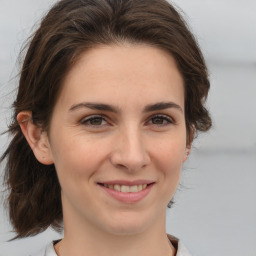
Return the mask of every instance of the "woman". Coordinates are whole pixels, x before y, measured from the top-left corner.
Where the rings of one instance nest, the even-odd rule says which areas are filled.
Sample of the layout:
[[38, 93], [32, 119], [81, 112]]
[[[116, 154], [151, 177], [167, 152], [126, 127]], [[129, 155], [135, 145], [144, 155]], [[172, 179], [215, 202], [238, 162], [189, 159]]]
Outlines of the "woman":
[[202, 54], [196, 43], [194, 38], [177, 12], [169, 3], [163, 0], [62, 0], [52, 7], [31, 39], [22, 67], [17, 97], [14, 106], [13, 122], [9, 130], [13, 138], [2, 158], [7, 160], [5, 180], [10, 192], [8, 199], [10, 219], [19, 238], [38, 234], [50, 226], [59, 231], [64, 225], [64, 238], [60, 241], [55, 241], [37, 255], [57, 256], [78, 255], [174, 255], [185, 256], [189, 254], [179, 240], [165, 233], [165, 211], [177, 188], [183, 163], [188, 157], [192, 142], [197, 131], [207, 131], [211, 125], [211, 120], [204, 104], [209, 88], [207, 70]]

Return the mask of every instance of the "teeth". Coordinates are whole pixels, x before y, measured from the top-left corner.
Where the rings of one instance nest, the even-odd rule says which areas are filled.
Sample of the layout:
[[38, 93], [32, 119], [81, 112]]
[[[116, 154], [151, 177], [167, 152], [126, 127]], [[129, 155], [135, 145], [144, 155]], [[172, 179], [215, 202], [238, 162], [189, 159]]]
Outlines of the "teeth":
[[114, 190], [121, 191], [121, 189], [120, 185], [114, 185]]
[[[130, 192], [136, 192], [141, 190], [139, 190], [140, 188], [139, 184], [138, 186], [134, 185], [132, 186], [130, 186], [129, 191]], [[142, 188], [142, 187], [141, 186], [141, 188]]]
[[120, 191], [124, 193], [134, 192], [138, 192], [146, 188], [147, 186], [147, 184], [133, 185], [134, 186], [121, 185], [117, 184], [113, 185], [104, 184], [103, 183], [104, 187], [116, 190], [116, 191]]
[[121, 188], [121, 192], [127, 193], [130, 192], [129, 186], [122, 185]]

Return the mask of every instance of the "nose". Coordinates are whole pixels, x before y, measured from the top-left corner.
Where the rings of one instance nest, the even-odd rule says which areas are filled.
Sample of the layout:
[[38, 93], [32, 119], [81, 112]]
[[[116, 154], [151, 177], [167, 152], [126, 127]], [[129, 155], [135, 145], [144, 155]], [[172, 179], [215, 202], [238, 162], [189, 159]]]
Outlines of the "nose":
[[115, 167], [124, 169], [131, 172], [135, 172], [149, 165], [150, 161], [150, 156], [147, 150], [145, 140], [144, 142], [143, 137], [139, 131], [139, 129], [124, 129], [123, 131], [118, 133], [115, 141], [114, 150], [113, 150], [110, 158], [111, 162]]

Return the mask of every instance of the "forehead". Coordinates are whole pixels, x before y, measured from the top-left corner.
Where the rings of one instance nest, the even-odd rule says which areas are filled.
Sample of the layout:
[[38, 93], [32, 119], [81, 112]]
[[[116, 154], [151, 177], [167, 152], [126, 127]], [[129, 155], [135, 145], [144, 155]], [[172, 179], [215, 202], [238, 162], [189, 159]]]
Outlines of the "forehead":
[[183, 79], [178, 69], [174, 58], [167, 52], [159, 48], [147, 45], [140, 45], [124, 44], [122, 45], [102, 45], [85, 51], [79, 58], [67, 75], [63, 83], [61, 92], [59, 96], [63, 101], [75, 101], [90, 100], [92, 101], [99, 100], [103, 102], [115, 99], [114, 96], [119, 97], [124, 97], [132, 103], [134, 101], [153, 98], [157, 101], [166, 100], [162, 97], [167, 97], [169, 101], [172, 97], [179, 101], [184, 101], [184, 90]]

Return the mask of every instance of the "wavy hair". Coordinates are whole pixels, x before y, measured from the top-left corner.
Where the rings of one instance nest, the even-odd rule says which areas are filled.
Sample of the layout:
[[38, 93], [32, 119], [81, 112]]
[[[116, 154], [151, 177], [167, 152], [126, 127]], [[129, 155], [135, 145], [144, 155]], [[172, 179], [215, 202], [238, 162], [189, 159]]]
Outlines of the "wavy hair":
[[47, 130], [53, 108], [61, 88], [62, 82], [65, 76], [85, 50], [100, 45], [118, 44], [125, 42], [136, 44], [149, 44], [169, 52], [175, 59], [178, 67], [183, 77], [185, 86], [185, 115], [187, 134], [187, 143], [191, 143], [197, 131], [207, 131], [211, 126], [211, 119], [207, 110], [204, 105], [210, 86], [207, 69], [203, 56], [197, 43], [182, 17], [171, 4], [164, 0], [61, 0], [54, 5], [42, 20], [39, 27], [31, 37], [25, 50], [26, 52], [20, 74], [17, 97], [13, 105], [13, 117], [8, 131], [12, 138], [6, 150], [2, 156], [0, 161], [6, 160], [5, 175], [5, 183], [9, 192], [7, 200], [11, 222], [17, 234], [17, 238], [35, 235], [43, 231], [50, 226], [56, 230], [61, 228], [63, 218], [61, 200], [61, 190], [54, 165], [44, 165], [38, 162], [27, 142], [16, 119], [17, 114], [22, 111], [32, 111], [32, 121]]

